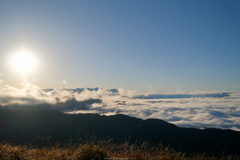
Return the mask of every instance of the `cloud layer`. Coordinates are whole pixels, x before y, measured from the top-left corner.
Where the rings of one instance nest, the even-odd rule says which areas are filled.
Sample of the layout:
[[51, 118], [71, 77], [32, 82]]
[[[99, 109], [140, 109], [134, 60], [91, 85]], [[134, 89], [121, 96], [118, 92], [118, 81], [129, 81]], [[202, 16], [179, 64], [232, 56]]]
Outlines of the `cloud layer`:
[[19, 108], [36, 109], [48, 109], [62, 111], [69, 114], [84, 113], [95, 113], [105, 115], [123, 114], [144, 119], [152, 118], [161, 119], [179, 126], [186, 127], [194, 127], [198, 128], [209, 127], [214, 127], [227, 129], [240, 130], [240, 92], [202, 92], [198, 91], [194, 92], [185, 92], [161, 94], [150, 92], [144, 92], [121, 89], [113, 89], [109, 90], [97, 88], [89, 89], [91, 88], [63, 89], [42, 89], [35, 85], [33, 85], [27, 81], [22, 82], [22, 88], [18, 89], [7, 85], [0, 89], [0, 104], [2, 108], [21, 109]]

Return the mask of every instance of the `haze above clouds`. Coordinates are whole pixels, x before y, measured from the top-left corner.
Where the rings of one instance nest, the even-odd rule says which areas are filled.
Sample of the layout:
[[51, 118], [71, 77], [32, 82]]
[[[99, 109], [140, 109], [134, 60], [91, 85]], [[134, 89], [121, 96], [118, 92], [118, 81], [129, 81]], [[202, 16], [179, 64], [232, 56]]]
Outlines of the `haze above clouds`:
[[18, 109], [47, 109], [61, 111], [69, 114], [86, 113], [94, 113], [104, 115], [124, 114], [134, 117], [145, 119], [151, 118], [162, 119], [168, 122], [184, 127], [194, 127], [198, 128], [209, 127], [214, 127], [227, 129], [240, 130], [240, 92], [203, 92], [199, 91], [191, 92], [181, 92], [161, 94], [154, 92], [144, 92], [128, 90], [120, 88], [121, 89], [113, 89], [109, 90], [98, 88], [56, 89], [41, 89], [37, 86], [32, 84], [27, 81], [24, 81], [20, 89], [12, 87], [8, 85], [0, 89], [0, 103], [2, 108], [15, 110]]

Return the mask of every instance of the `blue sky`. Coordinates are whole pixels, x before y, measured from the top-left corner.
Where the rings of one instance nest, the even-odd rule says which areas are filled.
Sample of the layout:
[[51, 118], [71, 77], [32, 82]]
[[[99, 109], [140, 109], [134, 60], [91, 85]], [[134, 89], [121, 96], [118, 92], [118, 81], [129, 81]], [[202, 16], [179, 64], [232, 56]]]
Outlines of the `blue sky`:
[[[38, 61], [37, 68], [23, 76], [30, 81], [34, 79], [36, 84], [42, 88], [68, 88], [87, 87], [120, 88], [135, 90], [147, 90], [151, 88], [156, 91], [162, 92], [182, 90], [189, 91], [201, 90], [205, 91], [216, 90], [233, 90], [240, 91], [240, 30], [240, 2], [236, 0], [230, 1], [206, 1], [190, 1], [185, 0], [181, 1], [174, 0], [166, 1], [109, 1], [105, 0], [101, 1], [0, 1], [0, 70], [2, 83], [0, 87], [6, 85], [19, 86], [24, 77], [12, 68], [8, 60], [10, 55], [16, 50], [23, 47], [32, 51]], [[64, 79], [67, 83], [63, 84]]]

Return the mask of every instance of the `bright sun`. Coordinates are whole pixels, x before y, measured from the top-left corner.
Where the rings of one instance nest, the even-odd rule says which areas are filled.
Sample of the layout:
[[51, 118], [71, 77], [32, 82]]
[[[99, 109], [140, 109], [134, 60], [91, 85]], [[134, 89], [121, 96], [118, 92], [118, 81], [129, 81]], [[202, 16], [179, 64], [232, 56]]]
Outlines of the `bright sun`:
[[25, 73], [33, 69], [35, 65], [36, 61], [34, 57], [30, 52], [26, 51], [21, 51], [19, 52], [15, 55], [13, 56], [12, 61], [13, 66], [19, 71], [23, 73]]

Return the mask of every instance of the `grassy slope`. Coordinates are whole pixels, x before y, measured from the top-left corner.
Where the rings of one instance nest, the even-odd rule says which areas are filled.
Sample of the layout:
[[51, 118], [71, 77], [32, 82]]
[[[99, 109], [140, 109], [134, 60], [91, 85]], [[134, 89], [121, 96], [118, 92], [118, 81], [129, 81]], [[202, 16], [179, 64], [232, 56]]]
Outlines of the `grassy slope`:
[[11, 145], [7, 143], [3, 142], [0, 143], [0, 160], [30, 160], [34, 159], [43, 160], [76, 160], [74, 159], [83, 160], [99, 160], [107, 158], [134, 158], [137, 160], [172, 160], [176, 159], [181, 160], [218, 160], [216, 159], [229, 160], [240, 159], [240, 157], [236, 156], [224, 156], [224, 155], [216, 157], [214, 156], [207, 156], [203, 154], [191, 154], [191, 155], [180, 152], [177, 152], [161, 145], [155, 147], [150, 145], [147, 143], [143, 143], [140, 145], [133, 144], [131, 145], [127, 142], [119, 144], [110, 143], [106, 141], [97, 141], [81, 144], [74, 144], [68, 145], [64, 147], [59, 147], [59, 144], [52, 145], [51, 147], [46, 147], [40, 148], [31, 146], [23, 145]]

